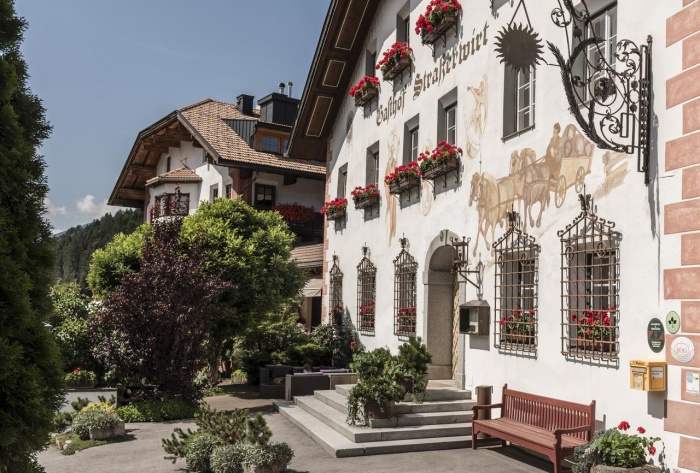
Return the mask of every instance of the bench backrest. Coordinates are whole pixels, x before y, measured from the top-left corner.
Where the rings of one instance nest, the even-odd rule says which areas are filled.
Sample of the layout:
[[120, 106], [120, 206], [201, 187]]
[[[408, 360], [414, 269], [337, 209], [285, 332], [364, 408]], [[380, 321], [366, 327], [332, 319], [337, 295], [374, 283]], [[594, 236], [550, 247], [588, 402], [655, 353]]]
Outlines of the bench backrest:
[[571, 428], [589, 424], [590, 429], [584, 432], [569, 434], [573, 437], [586, 441], [590, 441], [593, 435], [595, 427], [595, 400], [589, 405], [575, 403], [508, 389], [506, 384], [503, 389], [502, 404], [503, 402], [502, 417], [511, 419], [551, 431], [558, 429]]

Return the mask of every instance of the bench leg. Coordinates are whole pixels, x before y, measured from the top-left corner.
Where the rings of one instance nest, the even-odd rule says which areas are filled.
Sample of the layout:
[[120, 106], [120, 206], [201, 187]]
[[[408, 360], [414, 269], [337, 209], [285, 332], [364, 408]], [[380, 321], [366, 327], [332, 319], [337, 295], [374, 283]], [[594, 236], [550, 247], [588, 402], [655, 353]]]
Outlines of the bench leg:
[[507, 442], [504, 440], [501, 441], [502, 447], [506, 447], [507, 446]]
[[553, 464], [554, 462], [554, 470], [553, 468], [554, 473], [562, 473], [561, 464], [561, 454], [560, 450], [555, 450], [554, 455]]
[[472, 449], [475, 450], [477, 449], [477, 432], [473, 430], [472, 435]]

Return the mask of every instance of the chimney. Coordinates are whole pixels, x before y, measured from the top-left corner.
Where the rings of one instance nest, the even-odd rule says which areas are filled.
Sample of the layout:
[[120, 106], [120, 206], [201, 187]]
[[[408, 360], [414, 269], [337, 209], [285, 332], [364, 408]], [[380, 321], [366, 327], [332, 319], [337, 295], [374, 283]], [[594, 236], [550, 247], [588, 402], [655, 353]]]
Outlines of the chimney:
[[252, 115], [253, 111], [253, 106], [254, 96], [249, 95], [245, 94], [242, 94], [237, 97], [237, 106], [240, 112], [247, 115]]
[[[292, 88], [293, 84], [291, 81], [287, 83], [288, 87], [288, 97], [291, 98], [292, 98]], [[281, 89], [281, 93], [283, 93], [283, 89]]]
[[285, 86], [284, 82], [280, 82], [278, 85], [279, 91], [280, 94], [284, 94], [285, 90]]

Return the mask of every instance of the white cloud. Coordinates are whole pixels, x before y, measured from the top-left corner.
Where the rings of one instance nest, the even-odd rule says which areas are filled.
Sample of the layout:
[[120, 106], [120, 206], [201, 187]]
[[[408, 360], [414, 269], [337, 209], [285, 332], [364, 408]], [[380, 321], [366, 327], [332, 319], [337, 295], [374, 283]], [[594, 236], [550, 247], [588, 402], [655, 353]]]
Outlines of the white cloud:
[[76, 205], [79, 212], [93, 217], [100, 217], [104, 215], [110, 211], [109, 207], [106, 199], [100, 203], [95, 203], [95, 196], [88, 194], [83, 197], [77, 201]]
[[66, 207], [62, 206], [56, 206], [51, 202], [49, 198], [44, 198], [44, 205], [48, 213], [53, 216], [62, 215], [67, 215]]

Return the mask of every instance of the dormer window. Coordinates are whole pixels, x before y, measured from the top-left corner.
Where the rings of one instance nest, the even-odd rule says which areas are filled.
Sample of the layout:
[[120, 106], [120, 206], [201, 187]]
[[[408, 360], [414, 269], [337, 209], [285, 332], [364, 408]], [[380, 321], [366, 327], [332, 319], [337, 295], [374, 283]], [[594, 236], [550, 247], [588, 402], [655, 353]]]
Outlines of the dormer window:
[[277, 137], [267, 136], [263, 136], [263, 146], [262, 150], [265, 152], [276, 153], [280, 153], [280, 139]]

